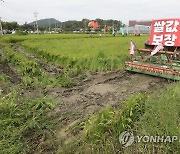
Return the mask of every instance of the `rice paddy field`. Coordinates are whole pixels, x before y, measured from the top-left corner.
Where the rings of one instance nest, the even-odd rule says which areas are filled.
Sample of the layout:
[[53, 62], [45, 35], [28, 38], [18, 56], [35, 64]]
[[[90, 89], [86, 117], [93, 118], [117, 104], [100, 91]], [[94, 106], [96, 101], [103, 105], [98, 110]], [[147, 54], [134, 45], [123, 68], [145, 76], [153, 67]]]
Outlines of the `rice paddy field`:
[[[118, 37], [105, 37], [99, 38], [98, 35], [94, 34], [94, 38], [90, 38], [89, 35], [73, 34], [75, 35], [69, 34], [57, 36], [52, 37], [51, 35], [43, 36], [34, 36], [32, 37], [28, 36], [24, 36], [24, 38], [16, 38], [18, 42], [23, 40], [22, 45], [28, 48], [33, 51], [37, 54], [42, 57], [47, 55], [49, 57], [48, 61], [51, 60], [56, 64], [63, 66], [69, 65], [70, 61], [72, 61], [81, 67], [87, 68], [89, 70], [94, 70], [98, 69], [103, 70], [108, 70], [113, 69], [122, 68], [124, 64], [124, 61], [128, 59], [129, 51], [128, 53], [129, 44], [131, 37], [126, 37], [122, 38]], [[143, 47], [143, 43], [149, 36], [142, 36], [141, 39], [135, 37], [134, 39], [139, 47]], [[108, 66], [98, 66], [98, 58], [101, 58], [102, 56], [105, 61]], [[53, 56], [60, 59], [59, 60], [51, 59]], [[7, 41], [13, 41], [13, 37], [8, 39]], [[81, 65], [82, 61], [83, 65]]]
[[100, 37], [98, 34], [94, 34], [91, 38], [89, 34], [50, 34], [48, 35], [8, 35], [0, 37], [0, 153], [6, 154], [13, 153], [92, 153], [153, 153], [179, 153], [180, 150], [179, 141], [162, 143], [146, 142], [137, 142], [137, 140], [131, 145], [127, 147], [123, 147], [119, 140], [120, 134], [125, 131], [132, 131], [135, 135], [150, 136], [176, 136], [180, 138], [180, 94], [180, 83], [161, 78], [128, 72], [124, 70], [124, 65], [125, 61], [129, 61], [129, 48], [131, 39], [135, 42], [138, 48], [144, 48], [144, 43], [149, 37], [148, 35], [123, 37], [118, 35], [115, 37], [108, 35]]

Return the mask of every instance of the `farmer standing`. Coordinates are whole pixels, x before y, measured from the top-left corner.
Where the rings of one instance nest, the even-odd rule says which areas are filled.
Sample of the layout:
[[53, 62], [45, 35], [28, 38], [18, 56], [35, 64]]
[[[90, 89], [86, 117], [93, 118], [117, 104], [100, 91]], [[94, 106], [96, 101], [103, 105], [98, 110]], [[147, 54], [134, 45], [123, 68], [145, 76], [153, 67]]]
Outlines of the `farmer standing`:
[[131, 61], [133, 61], [133, 57], [135, 52], [135, 47], [136, 47], [135, 43], [131, 40], [130, 45], [130, 57]]

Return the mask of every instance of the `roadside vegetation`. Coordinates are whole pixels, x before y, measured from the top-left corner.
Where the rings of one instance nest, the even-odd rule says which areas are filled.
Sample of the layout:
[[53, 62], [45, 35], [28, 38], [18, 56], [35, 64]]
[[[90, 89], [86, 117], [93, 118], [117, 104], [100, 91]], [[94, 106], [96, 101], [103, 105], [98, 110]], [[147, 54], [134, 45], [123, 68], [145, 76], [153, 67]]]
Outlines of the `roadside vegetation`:
[[26, 96], [26, 98], [23, 93], [28, 91], [24, 91], [21, 86], [15, 85], [12, 86], [12, 83], [8, 79], [7, 75], [0, 73], [0, 79], [1, 81], [0, 86], [3, 90], [0, 94], [0, 149], [1, 153], [30, 153], [35, 151], [39, 142], [43, 139], [44, 136], [52, 133], [51, 129], [52, 124], [50, 115], [48, 118], [47, 113], [54, 108], [56, 104], [54, 100], [45, 96], [30, 97]]
[[[56, 138], [56, 129], [64, 122], [56, 120], [58, 115], [53, 117], [54, 109], [62, 103], [56, 101], [58, 99], [48, 94], [56, 88], [63, 88], [73, 91], [73, 86], [77, 85], [94, 74], [114, 71], [123, 70], [125, 61], [129, 59], [129, 43], [132, 38], [139, 48], [143, 47], [143, 43], [150, 37], [145, 35], [138, 37], [131, 36], [125, 37], [120, 36], [114, 37], [109, 35], [100, 37], [94, 33], [93, 38], [86, 34], [62, 34], [58, 35], [43, 35], [3, 36], [0, 40], [0, 121], [0, 151], [3, 153], [46, 153], [50, 152], [65, 153], [130, 153], [152, 153], [153, 150], [156, 153], [177, 153], [180, 151], [178, 142], [168, 143], [133, 143], [131, 147], [123, 148], [119, 142], [119, 135], [124, 131], [132, 131], [137, 135], [144, 135], [163, 136], [169, 135], [171, 136], [180, 134], [180, 104], [179, 106], [180, 98], [179, 94], [180, 86], [178, 82], [171, 84], [168, 88], [154, 91], [150, 94], [144, 92], [136, 94], [125, 101], [121, 102], [118, 108], [108, 107], [93, 114], [89, 117], [79, 123], [81, 131], [70, 141], [64, 143]], [[64, 119], [65, 123], [69, 120]], [[18, 79], [12, 80], [13, 77]]]
[[180, 151], [179, 144], [179, 139], [173, 142], [159, 143], [138, 143], [137, 140], [129, 147], [123, 148], [119, 141], [119, 136], [122, 132], [126, 131], [133, 132], [134, 135], [143, 136], [175, 136], [180, 137], [180, 126], [179, 128], [180, 120], [180, 115], [179, 117], [180, 109], [180, 105], [179, 103], [180, 99], [179, 92], [180, 88], [180, 84], [178, 82], [177, 84], [173, 84], [166, 90], [162, 90], [153, 96], [149, 96], [146, 94], [138, 94], [129, 99], [128, 101], [124, 102], [121, 108], [116, 110], [109, 108], [102, 110], [100, 113], [94, 114], [84, 123], [84, 129], [82, 133], [77, 140], [71, 142], [64, 146], [63, 152], [66, 153], [70, 152], [73, 153], [79, 152], [82, 153], [122, 153], [146, 153], [151, 154], [153, 151], [157, 153], [177, 153]]

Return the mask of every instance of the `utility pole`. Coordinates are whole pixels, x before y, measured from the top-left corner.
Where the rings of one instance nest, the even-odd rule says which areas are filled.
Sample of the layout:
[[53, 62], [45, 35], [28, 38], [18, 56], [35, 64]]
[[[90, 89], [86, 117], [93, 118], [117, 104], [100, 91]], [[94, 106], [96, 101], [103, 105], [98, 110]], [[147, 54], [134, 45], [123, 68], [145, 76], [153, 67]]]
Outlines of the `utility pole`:
[[84, 32], [86, 32], [86, 22], [87, 22], [85, 18], [85, 24], [84, 28], [85, 26]]
[[51, 30], [51, 25], [50, 20], [49, 18], [49, 34]]
[[63, 30], [63, 22], [61, 25], [61, 33]]
[[[0, 35], [3, 35], [3, 31], [1, 18], [0, 16]], [[0, 1], [4, 2], [4, 0], [0, 0]]]
[[0, 35], [3, 35], [3, 30], [2, 26], [1, 17], [0, 18]]
[[38, 12], [34, 12], [34, 16], [36, 19], [36, 26], [37, 34], [39, 34], [39, 32], [37, 20], [37, 16], [39, 13]]
[[59, 21], [58, 20], [56, 27], [58, 33], [59, 30]]
[[55, 20], [55, 34], [57, 30], [57, 28], [56, 24], [57, 24]]

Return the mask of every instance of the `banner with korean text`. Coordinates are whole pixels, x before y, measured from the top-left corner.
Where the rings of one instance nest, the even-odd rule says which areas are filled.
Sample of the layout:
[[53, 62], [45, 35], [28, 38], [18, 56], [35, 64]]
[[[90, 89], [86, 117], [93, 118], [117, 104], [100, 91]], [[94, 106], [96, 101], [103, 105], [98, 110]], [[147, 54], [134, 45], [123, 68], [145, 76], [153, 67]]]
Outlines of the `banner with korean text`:
[[154, 20], [152, 21], [151, 32], [150, 41], [150, 45], [160, 45], [158, 44], [162, 43], [166, 46], [180, 46], [180, 18], [174, 18], [172, 19], [166, 19]]

